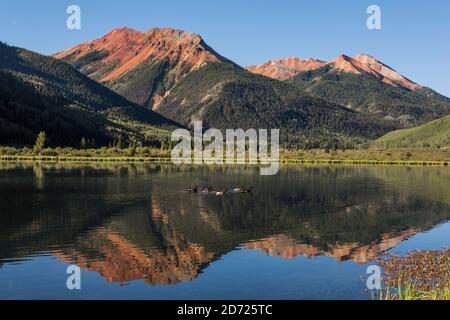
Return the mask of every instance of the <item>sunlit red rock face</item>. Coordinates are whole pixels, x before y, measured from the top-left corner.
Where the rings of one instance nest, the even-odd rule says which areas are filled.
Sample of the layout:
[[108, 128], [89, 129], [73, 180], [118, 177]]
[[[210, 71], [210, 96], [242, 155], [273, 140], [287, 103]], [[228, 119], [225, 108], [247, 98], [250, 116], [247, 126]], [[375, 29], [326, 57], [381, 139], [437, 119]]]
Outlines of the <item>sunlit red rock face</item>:
[[[122, 28], [114, 30], [101, 38], [81, 44], [65, 51], [55, 54], [54, 57], [70, 63], [80, 71], [93, 79], [104, 83], [117, 92], [134, 102], [153, 108], [157, 108], [164, 98], [168, 96], [172, 87], [190, 72], [199, 69], [208, 62], [231, 62], [221, 56], [208, 46], [199, 35], [172, 28], [155, 28], [145, 32], [141, 32], [127, 28]], [[141, 87], [148, 83], [148, 88], [142, 91], [139, 98], [134, 97], [133, 89], [120, 89], [120, 86], [127, 87], [134, 78], [139, 80], [130, 87]], [[163, 67], [157, 65], [162, 62], [169, 62]], [[135, 70], [139, 75], [134, 74]]]
[[326, 65], [330, 65], [334, 71], [335, 70], [356, 74], [367, 74], [387, 84], [397, 87], [403, 87], [411, 90], [415, 90], [421, 88], [421, 86], [408, 79], [393, 69], [368, 54], [361, 54], [354, 57], [350, 57], [345, 55], [339, 55], [336, 59], [326, 62], [319, 60], [312, 59], [304, 60], [292, 57], [286, 59], [270, 61], [261, 65], [251, 66], [245, 68], [251, 72], [263, 75], [280, 80], [285, 80], [305, 71], [318, 69]]
[[327, 250], [320, 249], [314, 246], [305, 244], [301, 244], [283, 234], [252, 242], [246, 243], [244, 247], [261, 250], [272, 256], [279, 256], [288, 259], [293, 259], [299, 256], [311, 257], [322, 256], [327, 256], [332, 257], [339, 261], [352, 260], [361, 263], [366, 263], [376, 258], [381, 254], [393, 248], [401, 242], [418, 232], [412, 229], [399, 234], [386, 234], [382, 236], [380, 240], [363, 246], [356, 243], [352, 243], [340, 245], [336, 245]]
[[415, 90], [421, 87], [421, 86], [406, 78], [396, 71], [379, 61], [375, 58], [367, 54], [361, 54], [352, 58], [344, 55], [342, 55], [332, 61], [334, 68], [340, 70], [351, 73], [360, 74], [368, 74], [387, 84], [397, 87], [403, 87], [411, 90]]
[[277, 60], [273, 60], [265, 63], [261, 65], [257, 65], [246, 67], [247, 70], [254, 73], [259, 74], [276, 79], [281, 80], [285, 80], [294, 76], [300, 73], [300, 72], [317, 69], [325, 65], [327, 63], [321, 60], [311, 59], [304, 60], [294, 57], [289, 57], [289, 58]]
[[361, 54], [353, 58], [354, 59], [369, 67], [369, 68], [377, 73], [383, 77], [383, 80], [388, 78], [388, 81], [392, 81], [398, 84], [411, 90], [415, 90], [421, 88], [422, 86], [406, 78], [399, 73], [388, 66], [379, 61], [373, 57], [367, 54]]
[[101, 66], [112, 69], [107, 72], [101, 69], [89, 75], [101, 81], [109, 81], [117, 78], [127, 72], [135, 68], [150, 57], [155, 60], [160, 60], [167, 59], [170, 61], [177, 61], [177, 65], [181, 67], [184, 63], [192, 69], [198, 68], [204, 63], [208, 61], [216, 62], [226, 60], [211, 49], [202, 39], [199, 35], [171, 28], [155, 28], [145, 32], [141, 32], [127, 28], [120, 29], [116, 29], [99, 39], [81, 44], [65, 51], [55, 54], [54, 57], [58, 59], [68, 58], [72, 61], [76, 61], [97, 54], [102, 57], [98, 59], [94, 59], [90, 66], [98, 68]]

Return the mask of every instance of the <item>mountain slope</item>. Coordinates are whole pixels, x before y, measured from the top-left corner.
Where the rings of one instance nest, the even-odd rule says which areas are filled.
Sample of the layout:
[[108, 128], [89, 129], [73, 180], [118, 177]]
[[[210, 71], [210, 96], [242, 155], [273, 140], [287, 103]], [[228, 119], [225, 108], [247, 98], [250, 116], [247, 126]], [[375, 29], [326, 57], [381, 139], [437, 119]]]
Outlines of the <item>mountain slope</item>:
[[131, 103], [119, 95], [81, 74], [70, 66], [53, 58], [40, 55], [27, 50], [0, 44], [0, 118], [2, 135], [0, 139], [2, 144], [31, 144], [39, 131], [46, 131], [50, 145], [67, 146], [78, 146], [83, 137], [89, 140], [94, 140], [100, 145], [106, 145], [121, 137], [125, 140], [152, 144], [167, 134], [160, 128], [174, 126], [175, 123], [153, 112]]
[[322, 60], [312, 59], [303, 60], [295, 57], [291, 57], [284, 59], [272, 60], [260, 65], [248, 66], [245, 70], [280, 80], [285, 80], [293, 77], [305, 71], [316, 70], [328, 65], [331, 70], [336, 71], [340, 71], [355, 74], [367, 74], [385, 83], [395, 87], [402, 87], [411, 90], [417, 90], [424, 87], [408, 79], [390, 67], [381, 62], [372, 56], [364, 53], [354, 57], [350, 57], [345, 55], [340, 55], [335, 59], [327, 62]]
[[305, 60], [294, 57], [289, 57], [285, 59], [272, 60], [260, 65], [255, 65], [246, 67], [245, 69], [253, 73], [263, 75], [272, 78], [280, 80], [285, 80], [305, 71], [314, 70], [324, 66], [327, 63], [324, 61], [313, 59], [309, 59]]
[[[200, 36], [175, 29], [151, 29], [145, 33], [123, 28], [114, 30], [100, 39], [85, 43], [55, 55], [91, 77], [131, 100], [143, 106], [151, 107], [167, 117], [187, 126], [191, 125], [193, 120], [203, 120], [205, 128], [212, 127], [221, 129], [234, 128], [281, 128], [282, 140], [284, 144], [294, 146], [299, 144], [317, 146], [341, 143], [352, 143], [376, 138], [398, 127], [389, 121], [379, 121], [332, 103], [315, 98], [292, 85], [252, 74], [219, 55], [204, 42]], [[308, 69], [316, 67], [319, 61], [300, 62], [292, 60], [286, 66]]]
[[375, 141], [375, 145], [390, 147], [434, 147], [438, 146], [443, 147], [450, 147], [450, 115], [415, 128], [399, 130], [389, 133]]
[[411, 90], [416, 90], [422, 87], [421, 85], [417, 84], [403, 76], [395, 70], [384, 64], [375, 58], [367, 54], [361, 54], [354, 57], [350, 57], [345, 55], [341, 55], [329, 63], [333, 70], [346, 72], [354, 74], [362, 74], [369, 75], [378, 80], [386, 84], [399, 88], [403, 88]]
[[382, 119], [393, 121], [401, 128], [416, 126], [436, 119], [450, 113], [450, 100], [425, 87], [417, 87], [414, 91], [406, 88], [394, 81], [384, 79], [366, 72], [355, 73], [336, 69], [330, 64], [319, 69], [301, 73], [287, 81], [316, 96], [348, 107], [354, 110]]
[[[352, 58], [346, 57], [346, 58], [354, 63], [365, 72], [370, 74], [385, 83], [391, 85], [395, 87], [401, 87], [406, 88], [413, 91], [422, 88], [422, 86], [408, 79], [390, 67], [381, 62], [375, 58], [367, 54], [361, 54]], [[338, 58], [345, 58], [342, 56]], [[334, 64], [337, 64], [336, 60]]]
[[135, 103], [152, 108], [157, 108], [162, 99], [169, 94], [174, 85], [189, 73], [200, 68], [207, 62], [231, 62], [221, 56], [208, 46], [199, 35], [170, 28], [155, 28], [145, 32], [141, 32], [127, 28], [116, 29], [99, 39], [82, 44], [68, 50], [55, 54], [54, 57], [69, 63], [77, 69], [93, 79], [102, 83]]
[[316, 147], [325, 145], [359, 141], [375, 138], [395, 128], [394, 124], [376, 120], [338, 105], [313, 97], [286, 83], [253, 74], [231, 64], [219, 63], [210, 63], [196, 71], [189, 74], [172, 89], [170, 96], [163, 100], [158, 111], [168, 117], [188, 126], [195, 120], [202, 120], [205, 127], [222, 129], [233, 128], [280, 128], [282, 143], [288, 146], [308, 145]]
[[[323, 99], [340, 104], [357, 111], [368, 114], [379, 119], [394, 121], [400, 128], [416, 126], [443, 116], [450, 113], [450, 99], [408, 79], [393, 69], [368, 54], [361, 54], [354, 57], [342, 55], [331, 61], [325, 62], [318, 60], [316, 67], [310, 66], [309, 70], [295, 69], [292, 76], [286, 81], [297, 86], [303, 90]], [[250, 71], [283, 80], [290, 73], [277, 73], [277, 63], [270, 62], [260, 66], [246, 68]], [[286, 60], [282, 60], [286, 65]]]

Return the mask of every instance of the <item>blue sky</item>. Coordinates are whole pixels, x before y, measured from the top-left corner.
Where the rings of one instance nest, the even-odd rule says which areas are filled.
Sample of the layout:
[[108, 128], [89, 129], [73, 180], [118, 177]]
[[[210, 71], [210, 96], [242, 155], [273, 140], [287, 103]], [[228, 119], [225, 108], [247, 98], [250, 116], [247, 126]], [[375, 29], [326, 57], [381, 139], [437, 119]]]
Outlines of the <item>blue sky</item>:
[[[223, 55], [241, 65], [258, 64], [270, 59], [294, 56], [305, 58], [311, 57], [328, 60], [342, 53], [353, 55], [364, 52], [371, 54], [413, 80], [428, 86], [450, 97], [450, 0], [423, 1], [391, 0], [347, 0], [343, 1], [325, 0], [221, 0], [174, 0], [170, 1], [134, 0], [119, 1], [89, 0], [42, 0], [38, 1], [22, 0], [2, 0], [0, 4], [0, 41], [48, 54], [63, 50], [85, 41], [97, 38], [115, 28], [125, 26], [143, 31], [155, 27], [173, 27], [200, 34], [210, 46]], [[66, 28], [66, 7], [72, 4], [80, 5], [82, 12], [82, 29], [71, 31]], [[382, 30], [368, 30], [366, 26], [366, 8], [372, 4], [380, 5], [382, 12]]]

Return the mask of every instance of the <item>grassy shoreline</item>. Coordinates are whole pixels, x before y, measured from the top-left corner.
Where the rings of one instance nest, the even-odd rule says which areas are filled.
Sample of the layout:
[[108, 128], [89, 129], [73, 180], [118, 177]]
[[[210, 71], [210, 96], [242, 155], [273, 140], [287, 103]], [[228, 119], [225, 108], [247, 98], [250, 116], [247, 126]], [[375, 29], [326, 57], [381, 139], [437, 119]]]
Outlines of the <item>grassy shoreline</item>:
[[[346, 150], [325, 150], [321, 149], [290, 151], [280, 150], [280, 164], [313, 164], [336, 165], [390, 165], [413, 166], [448, 166], [450, 162], [450, 150], [444, 149], [422, 148], [410, 148], [406, 149], [368, 149]], [[7, 162], [76, 162], [86, 162], [147, 163], [171, 163], [170, 150], [163, 149], [135, 148], [121, 149], [117, 148], [79, 149], [66, 148], [44, 149], [40, 155], [33, 154], [32, 150], [0, 147], [0, 162]]]
[[[172, 163], [172, 159], [168, 157], [87, 157], [61, 156], [18, 156], [12, 155], [10, 156], [0, 156], [0, 162], [77, 162], [96, 163], [100, 162], [125, 163]], [[280, 164], [312, 164], [335, 165], [387, 165], [410, 166], [448, 166], [450, 161], [442, 161], [398, 160], [387, 160], [337, 159], [297, 159], [292, 158], [288, 159], [280, 159]]]

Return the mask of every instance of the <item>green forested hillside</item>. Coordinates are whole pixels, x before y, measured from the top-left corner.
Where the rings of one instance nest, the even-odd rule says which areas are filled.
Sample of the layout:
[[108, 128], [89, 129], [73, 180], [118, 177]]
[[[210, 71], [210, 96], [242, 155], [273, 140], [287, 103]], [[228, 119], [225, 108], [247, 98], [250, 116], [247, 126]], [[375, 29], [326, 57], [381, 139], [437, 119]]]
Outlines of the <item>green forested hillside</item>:
[[345, 106], [354, 110], [368, 114], [379, 119], [386, 119], [396, 122], [399, 127], [410, 127], [420, 125], [438, 118], [450, 113], [450, 100], [428, 88], [424, 88], [414, 91], [403, 88], [398, 88], [382, 82], [368, 75], [360, 74], [353, 74], [340, 71], [334, 70], [331, 65], [327, 65], [322, 68], [302, 73], [286, 81], [316, 96]]
[[397, 127], [388, 121], [380, 121], [330, 102], [310, 96], [294, 86], [280, 81], [253, 74], [231, 64], [221, 63], [210, 63], [197, 71], [192, 72], [173, 88], [158, 110], [162, 114], [183, 124], [189, 126], [193, 120], [203, 120], [205, 127], [212, 127], [221, 129], [232, 128], [280, 128], [282, 143], [287, 146], [320, 147], [350, 145], [369, 139], [374, 139]]
[[7, 72], [0, 71], [0, 145], [32, 145], [36, 139], [37, 134], [41, 131], [47, 131], [48, 141], [51, 145], [58, 146], [79, 146], [80, 142], [83, 137], [87, 139], [93, 139], [96, 143], [100, 145], [109, 143], [111, 138], [104, 130], [98, 130], [99, 120], [75, 108], [63, 107], [65, 105], [69, 105], [70, 101], [60, 97], [49, 97], [38, 94], [31, 85], [21, 81]]
[[108, 145], [120, 140], [151, 145], [158, 144], [160, 139], [166, 139], [167, 133], [165, 129], [177, 124], [149, 110], [136, 105], [78, 72], [72, 67], [64, 62], [23, 49], [8, 46], [0, 42], [0, 144], [15, 145], [31, 145], [40, 131], [46, 131], [49, 145], [58, 146], [73, 146], [78, 147], [82, 138], [100, 145]]
[[389, 133], [375, 141], [375, 145], [382, 146], [390, 148], [395, 147], [450, 147], [450, 115], [415, 128], [399, 130]]
[[104, 84], [116, 92], [130, 100], [145, 107], [151, 108], [153, 105], [153, 98], [156, 96], [163, 96], [175, 83], [175, 74], [170, 72], [174, 64], [167, 59], [159, 61], [154, 61], [150, 58], [134, 69], [126, 73], [122, 76], [115, 80], [106, 82]]

